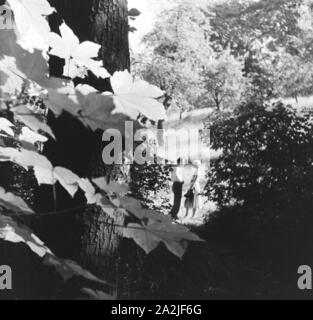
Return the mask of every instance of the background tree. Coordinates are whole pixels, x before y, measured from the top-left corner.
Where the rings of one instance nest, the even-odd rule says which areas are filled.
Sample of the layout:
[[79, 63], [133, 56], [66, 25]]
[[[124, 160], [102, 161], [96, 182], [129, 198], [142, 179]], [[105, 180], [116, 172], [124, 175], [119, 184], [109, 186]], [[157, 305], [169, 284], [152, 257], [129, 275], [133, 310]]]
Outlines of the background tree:
[[[142, 75], [165, 90], [168, 96], [173, 97], [173, 104], [185, 110], [196, 107], [221, 107], [222, 99], [226, 106], [228, 101], [234, 100], [233, 108], [243, 96], [246, 99], [252, 98], [260, 101], [278, 96], [280, 90], [284, 90], [284, 83], [288, 81], [287, 77], [278, 77], [280, 65], [284, 64], [282, 50], [291, 56], [299, 56], [299, 46], [297, 42], [301, 35], [298, 20], [301, 0], [275, 1], [233, 1], [202, 1], [195, 6], [188, 1], [176, 1], [169, 10], [163, 11], [157, 20], [154, 30], [147, 35], [144, 42], [150, 50], [148, 55], [146, 51], [141, 57], [146, 63], [139, 65], [135, 64], [135, 70]], [[307, 88], [299, 88], [298, 90], [307, 92]]]
[[219, 54], [217, 52], [213, 61], [207, 66], [204, 72], [204, 79], [206, 92], [205, 97], [209, 107], [210, 105], [219, 111], [231, 108], [234, 108], [240, 104], [248, 93], [249, 87], [249, 79], [245, 76], [243, 71], [244, 67], [244, 63], [230, 54], [230, 53], [227, 49]]
[[212, 57], [213, 51], [208, 41], [210, 33], [210, 26], [199, 4], [183, 2], [182, 3], [174, 4], [172, 8], [164, 11], [160, 13], [153, 30], [145, 37], [143, 41], [146, 46], [149, 53], [142, 54], [144, 63], [138, 64], [134, 63], [134, 70], [141, 75], [147, 80], [157, 85], [166, 92], [166, 95], [172, 98], [174, 104], [182, 110], [187, 110], [201, 104], [200, 98], [204, 90], [203, 85], [202, 72]]
[[295, 98], [298, 103], [298, 97], [303, 96], [309, 96], [313, 91], [313, 66], [311, 61], [305, 61], [301, 56], [297, 56], [291, 55], [286, 52], [282, 51], [279, 58], [277, 62], [274, 66], [273, 75], [272, 77], [274, 85], [273, 87], [275, 96], [282, 98]]
[[274, 86], [275, 82], [273, 75], [273, 66], [277, 61], [277, 56], [279, 56], [279, 50], [283, 48], [289, 53], [293, 55], [298, 54], [298, 46], [295, 40], [299, 37], [298, 15], [298, 7], [302, 0], [274, 1], [260, 0], [262, 1], [242, 1], [232, 0], [219, 3], [214, 3], [208, 6], [206, 11], [212, 27], [213, 33], [211, 39], [219, 49], [220, 45], [223, 49], [230, 48], [231, 52], [234, 56], [243, 58], [245, 62], [244, 72], [247, 77], [251, 79], [254, 89], [253, 94], [254, 98], [268, 99], [274, 96], [275, 92]]

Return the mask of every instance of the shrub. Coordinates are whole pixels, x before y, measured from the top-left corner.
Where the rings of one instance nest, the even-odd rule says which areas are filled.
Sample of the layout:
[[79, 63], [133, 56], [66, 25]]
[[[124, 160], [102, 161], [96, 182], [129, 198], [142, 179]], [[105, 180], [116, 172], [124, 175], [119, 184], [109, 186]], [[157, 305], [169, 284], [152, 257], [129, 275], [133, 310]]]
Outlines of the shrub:
[[281, 103], [270, 106], [250, 103], [237, 109], [232, 113], [217, 114], [210, 119], [206, 129], [211, 131], [211, 141], [213, 149], [223, 149], [223, 155], [211, 162], [211, 169], [208, 175], [208, 182], [206, 186], [206, 193], [209, 199], [216, 202], [222, 207], [232, 204], [243, 204], [250, 207], [257, 208], [269, 207], [280, 212], [282, 208], [301, 202], [311, 201], [313, 190], [313, 127], [312, 116], [305, 114], [300, 114], [290, 106], [285, 106]]
[[132, 165], [130, 172], [131, 177], [131, 181], [130, 186], [133, 196], [141, 201], [144, 206], [152, 210], [156, 210], [161, 212], [165, 214], [169, 213], [171, 208], [170, 197], [171, 192], [169, 187], [170, 175], [170, 169], [169, 165], [163, 164], [150, 164], [148, 163], [144, 165], [138, 165], [136, 164]]

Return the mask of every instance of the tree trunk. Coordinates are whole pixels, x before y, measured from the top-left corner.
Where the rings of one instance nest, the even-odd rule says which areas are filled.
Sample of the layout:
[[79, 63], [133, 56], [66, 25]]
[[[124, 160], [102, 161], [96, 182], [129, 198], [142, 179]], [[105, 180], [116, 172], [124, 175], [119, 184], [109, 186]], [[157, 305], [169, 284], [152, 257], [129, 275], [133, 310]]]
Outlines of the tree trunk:
[[[103, 210], [97, 208], [93, 208], [86, 211], [84, 217], [85, 233], [84, 231], [82, 242], [83, 247], [82, 254], [83, 261], [86, 266], [101, 276], [105, 277], [117, 287], [118, 283], [119, 267], [119, 251], [121, 236], [121, 229], [114, 226], [114, 224], [120, 225], [124, 225], [124, 215], [117, 216], [113, 221]], [[118, 71], [122, 71], [126, 69], [130, 70], [130, 60], [128, 36], [128, 19], [127, 0], [94, 0], [92, 7], [92, 25], [91, 36], [93, 41], [101, 44], [101, 57], [103, 60], [105, 68], [111, 73]], [[104, 166], [101, 156], [103, 145], [99, 143], [99, 147], [95, 152], [95, 160], [91, 165], [90, 175], [97, 177], [105, 175], [107, 167]]]
[[101, 44], [101, 50], [100, 54], [106, 68], [110, 73], [114, 73], [116, 71], [122, 71], [126, 69], [130, 70], [130, 62], [129, 43], [128, 38], [129, 30], [128, 17], [127, 0], [94, 0], [92, 4], [92, 13], [91, 17], [92, 23], [91, 36], [93, 41]]
[[[83, 264], [92, 271], [112, 282], [117, 290], [119, 270], [119, 249], [121, 237], [121, 229], [115, 227], [114, 224], [120, 225], [124, 225], [124, 215], [117, 216], [113, 221], [101, 208], [92, 207], [84, 213], [84, 230], [82, 240], [82, 247], [81, 256]], [[91, 38], [94, 42], [102, 44], [100, 53], [104, 63], [105, 68], [111, 73], [130, 69], [130, 60], [128, 36], [128, 19], [127, 0], [94, 0], [92, 4], [91, 17], [92, 23]], [[107, 175], [106, 168], [102, 161], [101, 156], [103, 146], [100, 141], [94, 153], [94, 158], [90, 167], [90, 176], [96, 177]]]
[[[81, 41], [89, 40], [101, 44], [100, 56], [104, 63], [104, 67], [111, 73], [130, 69], [130, 58], [128, 36], [128, 17], [127, 0], [87, 0], [83, 1], [71, 0], [50, 0], [51, 4], [56, 8], [59, 15], [58, 19], [54, 17], [52, 23], [56, 27], [62, 22], [60, 18], [64, 18], [65, 22], [72, 28]], [[124, 216], [118, 216], [113, 220], [101, 209], [93, 206], [89, 208], [83, 213], [82, 218], [83, 229], [82, 232], [80, 253], [78, 255], [82, 265], [99, 276], [108, 280], [113, 284], [117, 284], [118, 272], [119, 250], [119, 246], [121, 238], [121, 230], [113, 225], [117, 224], [120, 225], [124, 223]], [[85, 175], [89, 177], [98, 177], [107, 175], [108, 168], [103, 163], [101, 156], [103, 147], [101, 139], [101, 133], [99, 132], [93, 136], [95, 143], [93, 141], [92, 159], [88, 161]], [[87, 81], [99, 90], [110, 91], [111, 89], [107, 82], [89, 78]], [[68, 157], [78, 162], [87, 160], [79, 158], [79, 155], [75, 160], [71, 154], [66, 155], [66, 147], [62, 147], [63, 153], [62, 157]], [[79, 149], [86, 147], [90, 149], [90, 146], [82, 144]], [[62, 139], [58, 139], [58, 144], [63, 144]], [[63, 125], [65, 130], [68, 125]], [[76, 139], [80, 139], [78, 135]]]

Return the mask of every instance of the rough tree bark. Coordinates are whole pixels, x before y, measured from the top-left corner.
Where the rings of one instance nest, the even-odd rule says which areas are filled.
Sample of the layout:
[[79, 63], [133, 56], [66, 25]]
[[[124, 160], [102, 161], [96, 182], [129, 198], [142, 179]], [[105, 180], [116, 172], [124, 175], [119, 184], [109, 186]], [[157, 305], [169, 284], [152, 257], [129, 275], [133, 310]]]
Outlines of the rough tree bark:
[[113, 72], [121, 70], [130, 69], [130, 60], [128, 36], [129, 32], [128, 17], [127, 0], [94, 0], [92, 4], [92, 13], [91, 17], [92, 23], [91, 36], [94, 41], [102, 45], [100, 54], [105, 66], [109, 72], [113, 73]]
[[[113, 220], [109, 218], [105, 212], [98, 208], [93, 207], [85, 212], [84, 217], [85, 227], [82, 239], [82, 262], [93, 271], [113, 282], [116, 288], [118, 283], [119, 249], [121, 237], [121, 229], [115, 227], [114, 224], [123, 225], [125, 220], [123, 215], [118, 216]], [[101, 44], [101, 58], [103, 59], [104, 65], [110, 73], [123, 70], [130, 68], [130, 61], [128, 37], [128, 19], [127, 0], [94, 0], [92, 4], [92, 12], [91, 17], [92, 21], [91, 38], [94, 41]], [[95, 159], [91, 165], [90, 172], [90, 176], [102, 176], [107, 172], [101, 158], [102, 143], [95, 151]]]
[[[56, 8], [59, 14], [78, 36], [81, 41], [88, 40], [101, 44], [100, 55], [107, 70], [112, 73], [130, 68], [130, 60], [128, 36], [128, 17], [127, 0], [87, 0], [83, 1], [71, 0], [50, 0], [51, 4]], [[124, 224], [124, 216], [120, 216], [112, 221], [103, 210], [90, 206], [83, 214], [82, 222], [83, 226], [80, 251], [78, 255], [81, 264], [91, 271], [115, 284], [118, 278], [119, 248], [121, 236], [121, 230], [115, 227], [114, 224]], [[86, 138], [86, 134], [82, 129], [70, 134], [75, 136], [81, 141], [79, 148], [87, 148], [91, 153], [92, 158], [82, 157], [70, 147], [68, 153], [66, 145], [70, 143], [70, 139], [66, 139], [66, 143], [63, 143], [64, 139], [58, 139], [58, 144], [62, 144], [62, 163], [70, 161], [85, 162], [79, 174], [91, 177], [106, 176], [107, 168], [103, 163], [101, 157], [103, 146], [101, 140], [101, 132], [93, 135], [92, 150], [90, 150], [90, 137]], [[100, 90], [111, 90], [109, 83], [90, 78], [86, 80]], [[64, 119], [53, 127], [66, 136], [69, 125], [68, 119], [64, 124]], [[54, 19], [53, 24], [60, 24], [60, 19]], [[59, 152], [54, 149], [50, 156]]]

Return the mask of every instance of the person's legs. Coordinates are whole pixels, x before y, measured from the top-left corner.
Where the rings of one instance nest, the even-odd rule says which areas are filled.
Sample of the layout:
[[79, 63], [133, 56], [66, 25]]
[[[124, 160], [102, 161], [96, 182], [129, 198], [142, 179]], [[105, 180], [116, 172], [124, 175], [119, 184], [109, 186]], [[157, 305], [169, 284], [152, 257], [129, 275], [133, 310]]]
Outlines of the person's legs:
[[188, 218], [189, 214], [189, 207], [186, 208], [186, 213], [185, 218]]
[[177, 190], [177, 198], [176, 202], [177, 200], [176, 206], [177, 206], [176, 210], [176, 214], [175, 218], [177, 219], [178, 217], [178, 213], [179, 215], [182, 200], [183, 192], [183, 185], [182, 183], [178, 183]]
[[178, 182], [176, 182], [173, 184], [174, 202], [173, 207], [170, 213], [173, 219], [177, 219], [177, 218], [180, 208], [182, 196], [182, 184]]
[[193, 209], [193, 214], [192, 218], [195, 218], [198, 210], [199, 208], [199, 196], [196, 190], [194, 193]]

